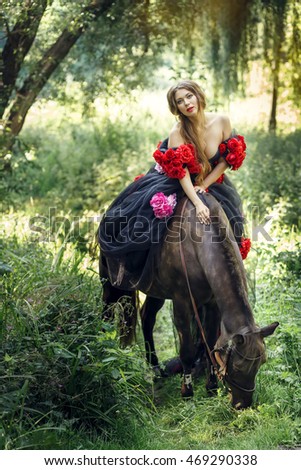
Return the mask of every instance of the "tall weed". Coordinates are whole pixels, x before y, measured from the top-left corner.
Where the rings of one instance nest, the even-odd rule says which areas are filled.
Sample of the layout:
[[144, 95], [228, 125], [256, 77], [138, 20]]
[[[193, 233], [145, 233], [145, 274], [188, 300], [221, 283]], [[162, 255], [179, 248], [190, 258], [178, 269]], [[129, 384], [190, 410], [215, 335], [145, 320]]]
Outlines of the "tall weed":
[[13, 246], [8, 242], [1, 242], [1, 249], [8, 255], [13, 249], [14, 257], [9, 260], [13, 272], [3, 275], [1, 291], [2, 300], [0, 316], [1, 327], [0, 368], [1, 383], [0, 388], [1, 430], [1, 448], [22, 448], [34, 445], [41, 448], [32, 438], [33, 434], [51, 429], [66, 434], [75, 429], [97, 430], [103, 436], [117, 430], [117, 423], [134, 413], [137, 420], [143, 422], [149, 419], [149, 409], [153, 406], [150, 400], [146, 365], [140, 350], [136, 348], [120, 350], [115, 325], [104, 324], [101, 319], [102, 301], [99, 281], [87, 273], [79, 271], [73, 272], [63, 261], [55, 271], [51, 270], [53, 254], [44, 249], [17, 244], [15, 239]]

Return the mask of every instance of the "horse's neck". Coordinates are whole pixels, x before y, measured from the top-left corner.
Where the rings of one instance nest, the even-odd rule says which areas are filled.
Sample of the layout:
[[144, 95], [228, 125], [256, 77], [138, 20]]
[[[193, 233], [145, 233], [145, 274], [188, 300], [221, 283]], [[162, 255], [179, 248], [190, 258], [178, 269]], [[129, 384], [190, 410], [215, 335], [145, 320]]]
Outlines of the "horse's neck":
[[[193, 259], [195, 264], [191, 264], [190, 269], [192, 273], [196, 270], [195, 266], [202, 266], [202, 271], [205, 278], [211, 289], [220, 311], [222, 325], [225, 331], [229, 334], [234, 334], [238, 331], [246, 327], [252, 330], [256, 327], [248, 298], [246, 277], [244, 268], [235, 241], [230, 241], [234, 238], [229, 222], [219, 204], [212, 198], [208, 198], [208, 203], [211, 215], [217, 221], [211, 225], [210, 230], [206, 230], [196, 219], [196, 213], [189, 208], [186, 212], [187, 217], [183, 226], [183, 233], [191, 235], [185, 239], [184, 245], [189, 253], [194, 253]], [[199, 274], [199, 268], [197, 270]]]
[[[221, 323], [225, 331], [230, 335], [240, 332], [246, 329], [251, 330], [255, 329], [255, 323], [251, 308], [246, 293], [237, 292], [234, 286], [231, 286], [231, 289], [229, 289], [226, 297], [221, 298], [219, 293], [214, 293], [221, 315]], [[226, 287], [224, 283], [224, 288]]]
[[206, 243], [202, 246], [202, 250], [198, 254], [207, 281], [210, 285], [221, 314], [221, 322], [228, 334], [234, 334], [238, 331], [246, 327], [250, 329], [255, 328], [255, 324], [248, 298], [246, 277], [244, 268], [238, 254], [229, 241], [228, 243], [215, 244], [214, 250], [210, 250]]

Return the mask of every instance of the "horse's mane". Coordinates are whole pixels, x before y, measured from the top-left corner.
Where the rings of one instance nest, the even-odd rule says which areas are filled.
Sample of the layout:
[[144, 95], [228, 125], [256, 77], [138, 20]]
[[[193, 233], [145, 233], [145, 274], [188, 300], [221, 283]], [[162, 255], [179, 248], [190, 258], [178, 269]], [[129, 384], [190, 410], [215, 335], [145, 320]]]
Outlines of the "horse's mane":
[[[223, 257], [226, 262], [228, 270], [227, 270], [231, 275], [231, 281], [236, 287], [239, 295], [245, 305], [249, 305], [247, 290], [247, 281], [242, 259], [229, 221], [221, 206], [213, 196], [207, 193], [205, 200], [209, 208], [212, 222], [211, 226], [213, 235], [218, 244], [219, 242], [223, 249]], [[201, 226], [198, 222], [195, 210], [191, 210], [192, 208], [189, 203], [186, 210], [189, 210], [189, 219], [192, 227]], [[248, 315], [249, 309], [246, 309], [246, 315]]]
[[247, 292], [247, 282], [243, 264], [232, 229], [230, 223], [221, 206], [213, 196], [209, 195], [208, 199], [208, 203], [211, 215], [215, 220], [213, 227], [217, 233], [215, 236], [220, 236], [220, 241], [224, 249], [224, 253], [228, 266], [231, 270], [231, 273], [237, 282], [237, 285], [242, 285]]

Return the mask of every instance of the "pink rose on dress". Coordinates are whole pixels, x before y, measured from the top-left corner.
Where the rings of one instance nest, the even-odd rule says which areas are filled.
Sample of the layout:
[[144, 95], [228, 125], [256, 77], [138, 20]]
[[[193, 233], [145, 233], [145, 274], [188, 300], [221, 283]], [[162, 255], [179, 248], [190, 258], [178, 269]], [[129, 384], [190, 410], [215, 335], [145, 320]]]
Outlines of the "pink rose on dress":
[[159, 192], [154, 195], [150, 201], [150, 205], [152, 206], [154, 213], [155, 216], [160, 219], [170, 216], [173, 212], [177, 202], [175, 193], [168, 196], [161, 192]]
[[160, 174], [164, 174], [164, 171], [161, 165], [157, 162], [155, 165], [155, 170]]

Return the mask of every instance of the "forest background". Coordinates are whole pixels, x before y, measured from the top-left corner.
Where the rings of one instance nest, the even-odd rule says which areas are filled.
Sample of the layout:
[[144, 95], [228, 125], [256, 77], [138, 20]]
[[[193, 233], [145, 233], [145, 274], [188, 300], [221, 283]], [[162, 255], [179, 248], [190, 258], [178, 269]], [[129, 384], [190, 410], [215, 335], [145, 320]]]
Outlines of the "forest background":
[[[301, 275], [300, 124], [300, 3], [296, 0], [142, 0], [138, 1], [84, 0], [3, 0], [1, 4], [0, 31], [0, 137], [1, 141], [0, 166], [1, 227], [0, 238], [0, 336], [0, 448], [7, 449], [276, 449], [299, 447], [301, 438], [300, 335]], [[234, 127], [247, 137], [248, 156], [241, 170], [230, 175], [242, 196], [253, 248], [246, 263], [250, 298], [256, 320], [262, 326], [276, 320], [280, 322], [277, 333], [267, 341], [268, 361], [259, 372], [253, 407], [242, 412], [232, 409], [222, 388], [214, 399], [206, 397], [203, 378], [199, 379], [194, 400], [187, 403], [180, 400], [179, 376], [155, 382], [144, 360], [143, 344], [139, 330], [136, 346], [120, 350], [116, 325], [105, 325], [101, 319], [102, 304], [94, 236], [101, 215], [120, 190], [152, 165], [152, 153], [159, 140], [167, 136], [174, 121], [167, 108], [166, 93], [171, 83], [184, 78], [195, 79], [206, 90], [208, 110], [229, 113]], [[156, 330], [159, 357], [163, 362], [178, 352], [171, 318], [171, 305], [167, 302], [159, 317]], [[122, 313], [123, 303], [116, 305], [116, 315]]]

